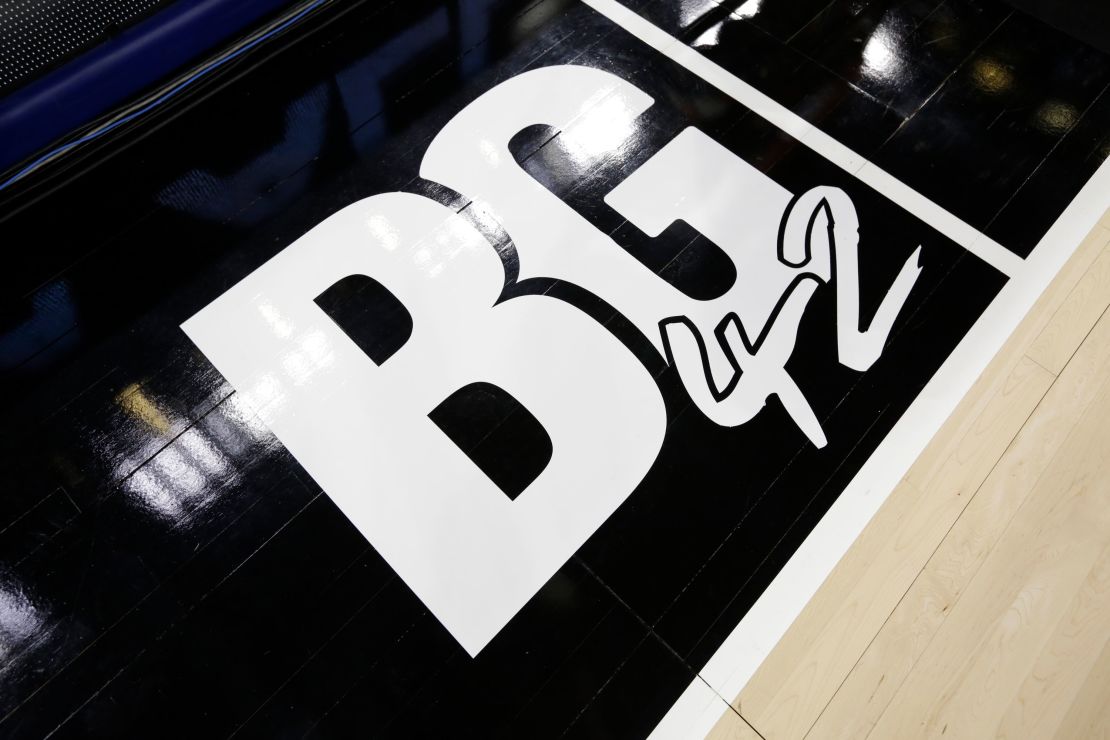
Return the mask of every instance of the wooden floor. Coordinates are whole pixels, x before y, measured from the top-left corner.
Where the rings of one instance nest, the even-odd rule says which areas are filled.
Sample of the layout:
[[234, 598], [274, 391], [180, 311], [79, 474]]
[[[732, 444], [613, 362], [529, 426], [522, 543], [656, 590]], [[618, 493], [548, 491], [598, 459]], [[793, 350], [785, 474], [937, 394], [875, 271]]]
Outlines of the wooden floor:
[[709, 735], [713, 738], [898, 738], [1110, 738], [1110, 312], [1110, 211], [1078, 250], [752, 679]]

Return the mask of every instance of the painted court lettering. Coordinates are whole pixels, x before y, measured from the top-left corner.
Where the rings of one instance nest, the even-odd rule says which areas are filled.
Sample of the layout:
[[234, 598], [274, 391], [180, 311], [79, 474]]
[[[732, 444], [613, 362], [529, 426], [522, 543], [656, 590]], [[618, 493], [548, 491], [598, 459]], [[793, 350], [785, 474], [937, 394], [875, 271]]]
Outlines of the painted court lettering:
[[[356, 202], [325, 220], [187, 321], [182, 327], [350, 519], [471, 655], [476, 655], [630, 494], [647, 474], [662, 447], [667, 421], [663, 400], [649, 372], [619, 340], [577, 307], [545, 295], [523, 295], [499, 302], [506, 274], [494, 247], [462, 217], [440, 203], [409, 193], [385, 193]], [[607, 204], [652, 238], [680, 218], [718, 245], [735, 262], [737, 278], [729, 290], [714, 300], [694, 300], [663, 280], [526, 173], [508, 152], [509, 139], [531, 124], [553, 125], [573, 150], [595, 155], [620, 144], [631, 122], [652, 105], [651, 97], [610, 73], [585, 67], [557, 66], [528, 71], [489, 90], [454, 117], [431, 142], [420, 167], [420, 176], [457, 190], [494, 216], [513, 239], [520, 262], [519, 280], [541, 276], [571, 283], [605, 300], [633, 324], [677, 371], [694, 404], [714, 423], [733, 427], [751, 420], [774, 395], [802, 432], [819, 448], [827, 442], [818, 417], [785, 366], [796, 344], [799, 324], [814, 291], [829, 283], [836, 289], [838, 360], [860, 372], [874, 364], [920, 272], [917, 250], [904, 264], [873, 318], [860, 317], [857, 258], [859, 220], [846, 192], [820, 185], [796, 197], [697, 129], [688, 127], [604, 197]], [[541, 473], [514, 501], [505, 496], [427, 416], [457, 389], [481, 381], [509, 393], [542, 424], [552, 443], [552, 457]], [[366, 275], [391, 292], [412, 316], [412, 336], [380, 366], [367, 357], [313, 301], [328, 288], [350, 275]]]

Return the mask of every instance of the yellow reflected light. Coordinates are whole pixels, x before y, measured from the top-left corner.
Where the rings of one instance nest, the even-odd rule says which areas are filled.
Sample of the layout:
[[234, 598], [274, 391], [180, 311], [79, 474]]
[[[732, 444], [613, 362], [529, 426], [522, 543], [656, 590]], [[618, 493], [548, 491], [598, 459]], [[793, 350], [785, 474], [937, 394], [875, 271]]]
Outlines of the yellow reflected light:
[[138, 419], [153, 430], [161, 434], [167, 434], [170, 430], [170, 421], [154, 402], [145, 395], [140, 385], [133, 382], [118, 393], [116, 398], [117, 402], [125, 412]]
[[984, 91], [993, 94], [997, 94], [1007, 90], [1013, 85], [1013, 76], [1011, 71], [1004, 65], [989, 57], [983, 57], [974, 61], [972, 65], [972, 79], [977, 86]]
[[1067, 103], [1060, 101], [1048, 100], [1036, 110], [1036, 120], [1041, 127], [1054, 134], [1062, 134], [1069, 130], [1078, 118], [1078, 112], [1075, 107]]

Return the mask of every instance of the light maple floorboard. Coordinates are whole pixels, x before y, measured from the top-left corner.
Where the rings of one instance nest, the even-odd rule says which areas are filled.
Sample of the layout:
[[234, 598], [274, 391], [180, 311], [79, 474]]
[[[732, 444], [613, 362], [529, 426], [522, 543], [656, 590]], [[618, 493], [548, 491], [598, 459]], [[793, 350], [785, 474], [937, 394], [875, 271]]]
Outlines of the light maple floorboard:
[[759, 734], [735, 712], [726, 711], [710, 732], [705, 740], [760, 740]]
[[1066, 738], [1110, 737], [1110, 486], [1110, 211], [1078, 249], [734, 702], [735, 712], [722, 717], [710, 738], [747, 738], [753, 727], [765, 738], [1061, 737]]

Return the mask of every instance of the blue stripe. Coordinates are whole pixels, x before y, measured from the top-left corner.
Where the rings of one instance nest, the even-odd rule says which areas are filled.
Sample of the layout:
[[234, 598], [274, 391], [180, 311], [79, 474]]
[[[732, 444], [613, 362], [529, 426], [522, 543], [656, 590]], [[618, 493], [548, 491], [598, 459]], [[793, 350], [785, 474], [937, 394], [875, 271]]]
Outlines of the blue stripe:
[[[240, 33], [271, 12], [290, 4], [290, 0], [182, 0], [11, 95], [0, 105], [0, 170], [6, 169], [45, 146], [129, 100], [208, 51]], [[329, 0], [317, 0], [275, 28], [216, 63], [202, 69], [119, 121], [42, 154], [3, 182], [0, 189], [6, 188], [52, 157], [94, 139], [149, 112], [200, 79], [279, 32]]]

